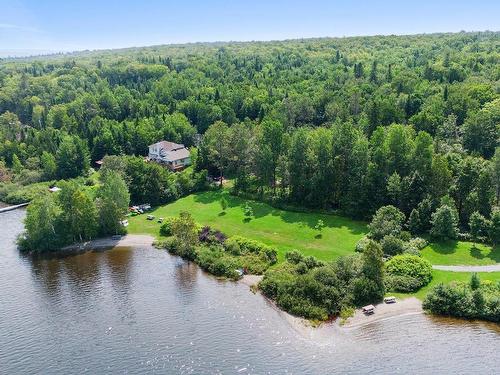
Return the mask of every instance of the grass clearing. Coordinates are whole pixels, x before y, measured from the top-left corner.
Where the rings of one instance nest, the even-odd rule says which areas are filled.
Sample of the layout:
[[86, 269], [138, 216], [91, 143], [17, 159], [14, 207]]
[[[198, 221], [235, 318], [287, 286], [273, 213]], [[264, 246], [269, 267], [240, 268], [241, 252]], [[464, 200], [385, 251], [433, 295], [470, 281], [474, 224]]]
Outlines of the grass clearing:
[[[226, 191], [210, 191], [190, 195], [170, 204], [154, 209], [150, 214], [160, 217], [176, 216], [182, 211], [187, 211], [191, 213], [196, 221], [202, 225], [208, 225], [223, 232], [228, 235], [239, 235], [260, 241], [268, 245], [275, 247], [278, 252], [278, 259], [282, 260], [286, 252], [293, 249], [299, 250], [305, 254], [314, 256], [322, 260], [329, 261], [341, 256], [350, 254], [354, 252], [356, 242], [368, 232], [366, 223], [335, 215], [286, 211], [274, 208], [265, 203], [243, 199], [238, 197], [232, 196]], [[132, 234], [144, 233], [158, 237], [160, 225], [156, 220], [148, 221], [145, 214], [129, 218], [128, 232]], [[243, 209], [246, 202], [252, 207], [254, 215], [249, 221], [245, 216]], [[228, 208], [223, 212], [221, 208], [220, 200], [223, 194], [228, 202]], [[314, 228], [320, 218], [325, 225], [320, 234]]]
[[423, 249], [421, 253], [423, 257], [435, 265], [485, 265], [500, 263], [500, 247], [493, 247], [482, 244], [475, 245], [470, 242], [456, 241], [439, 242], [433, 242]]
[[[238, 235], [257, 240], [276, 248], [279, 260], [283, 260], [285, 252], [294, 249], [328, 262], [340, 256], [353, 254], [356, 242], [368, 232], [366, 223], [335, 215], [286, 211], [272, 207], [265, 203], [243, 199], [231, 195], [226, 191], [208, 191], [187, 196], [167, 205], [157, 208], [149, 213], [155, 215], [155, 220], [150, 221], [146, 220], [147, 214], [129, 218], [128, 232], [132, 234], [148, 234], [158, 237], [161, 224], [156, 222], [159, 217], [173, 217], [184, 211], [190, 212], [198, 223], [220, 230], [229, 236]], [[475, 250], [471, 242], [449, 241], [442, 243], [432, 243], [422, 250], [422, 256], [433, 264], [452, 265], [486, 265], [500, 262], [499, 249], [479, 244]], [[433, 270], [433, 278], [430, 284], [415, 293], [408, 294], [400, 293], [388, 293], [399, 298], [415, 297], [423, 299], [431, 287], [441, 282], [446, 283], [456, 280], [465, 281], [470, 279], [471, 273]], [[500, 271], [480, 274], [481, 280], [500, 281]], [[245, 216], [243, 208], [247, 202], [252, 207], [254, 215], [249, 221]], [[314, 228], [319, 218], [325, 223], [320, 236]], [[226, 198], [228, 206], [224, 212], [219, 202], [222, 196]]]

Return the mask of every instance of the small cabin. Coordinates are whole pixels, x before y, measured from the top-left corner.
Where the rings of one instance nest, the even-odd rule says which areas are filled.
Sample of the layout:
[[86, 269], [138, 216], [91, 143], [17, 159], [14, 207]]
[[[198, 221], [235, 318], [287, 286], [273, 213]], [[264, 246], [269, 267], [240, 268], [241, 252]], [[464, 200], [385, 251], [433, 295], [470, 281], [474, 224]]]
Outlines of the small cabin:
[[367, 315], [373, 314], [374, 312], [375, 307], [372, 305], [367, 305], [362, 308], [363, 313]]

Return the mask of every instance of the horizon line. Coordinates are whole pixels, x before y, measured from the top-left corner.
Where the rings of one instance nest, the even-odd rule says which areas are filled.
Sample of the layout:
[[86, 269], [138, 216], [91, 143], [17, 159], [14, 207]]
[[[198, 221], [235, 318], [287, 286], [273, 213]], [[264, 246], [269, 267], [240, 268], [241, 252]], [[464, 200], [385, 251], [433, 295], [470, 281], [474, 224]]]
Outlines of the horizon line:
[[[445, 34], [463, 34], [486, 33], [499, 33], [500, 30], [487, 30], [471, 30], [449, 31], [438, 31], [401, 34], [357, 34], [338, 36], [295, 37], [280, 39], [260, 39], [228, 40], [197, 41], [185, 42], [171, 42], [156, 44], [121, 46], [103, 48], [62, 49], [58, 50], [30, 48], [14, 48], [0, 49], [0, 60], [14, 60], [26, 58], [47, 57], [61, 55], [68, 55], [84, 53], [93, 53], [115, 51], [134, 49], [144, 49], [158, 47], [168, 47], [210, 44], [234, 44], [257, 43], [286, 42], [306, 40], [335, 39], [363, 38], [378, 37], [389, 37], [393, 36], [398, 37], [410, 37], [428, 35], [426, 36]], [[19, 55], [7, 55], [3, 56], [5, 52], [21, 52], [24, 51], [31, 54]]]

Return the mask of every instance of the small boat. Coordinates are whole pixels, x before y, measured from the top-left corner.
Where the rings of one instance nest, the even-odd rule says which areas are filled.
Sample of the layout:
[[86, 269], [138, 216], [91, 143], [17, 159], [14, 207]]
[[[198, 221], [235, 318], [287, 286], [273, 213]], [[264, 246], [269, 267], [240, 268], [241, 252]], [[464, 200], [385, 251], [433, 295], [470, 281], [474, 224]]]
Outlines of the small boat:
[[244, 274], [244, 270], [242, 269], [236, 269], [235, 271], [241, 278]]
[[374, 313], [374, 311], [375, 307], [372, 305], [367, 305], [362, 308], [363, 313], [367, 315], [370, 315]]
[[396, 298], [394, 296], [384, 297], [384, 302], [387, 304], [396, 303]]

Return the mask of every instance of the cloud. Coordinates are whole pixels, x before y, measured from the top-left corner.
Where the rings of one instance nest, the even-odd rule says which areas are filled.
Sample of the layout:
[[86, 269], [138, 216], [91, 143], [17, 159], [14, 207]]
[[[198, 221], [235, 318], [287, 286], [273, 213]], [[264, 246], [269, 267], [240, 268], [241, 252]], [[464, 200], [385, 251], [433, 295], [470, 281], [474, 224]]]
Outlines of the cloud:
[[0, 23], [0, 30], [4, 29], [5, 30], [16, 30], [29, 32], [38, 33], [42, 33], [43, 31], [39, 29], [33, 27], [17, 25], [13, 24], [5, 23]]

